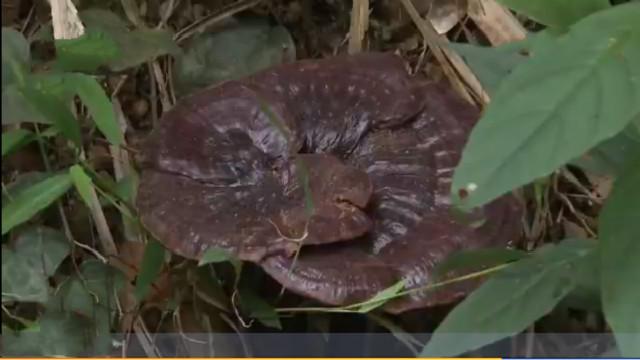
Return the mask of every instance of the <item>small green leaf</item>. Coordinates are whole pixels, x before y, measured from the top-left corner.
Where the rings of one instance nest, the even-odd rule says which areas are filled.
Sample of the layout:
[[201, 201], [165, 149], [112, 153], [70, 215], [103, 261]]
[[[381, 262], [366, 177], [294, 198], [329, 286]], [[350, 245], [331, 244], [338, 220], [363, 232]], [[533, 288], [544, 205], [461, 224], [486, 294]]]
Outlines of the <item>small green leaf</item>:
[[146, 245], [140, 270], [136, 280], [136, 284], [135, 295], [137, 300], [139, 301], [143, 300], [161, 271], [165, 261], [165, 249], [157, 240], [149, 239]]
[[627, 163], [625, 170], [615, 183], [613, 190], [602, 210], [599, 220], [601, 255], [601, 274], [602, 300], [606, 319], [613, 330], [622, 355], [626, 357], [640, 357], [640, 318], [637, 314], [640, 301], [640, 288], [638, 284], [640, 277], [640, 262], [638, 258], [640, 251], [640, 156]]
[[72, 183], [70, 176], [66, 173], [53, 175], [16, 193], [12, 194], [12, 199], [6, 203], [3, 202], [2, 215], [2, 236], [14, 227], [22, 223], [27, 221], [37, 213], [47, 207], [65, 193], [71, 187]]
[[256, 295], [254, 291], [246, 287], [239, 289], [240, 307], [249, 317], [256, 319], [265, 326], [278, 329], [283, 329], [278, 315], [273, 306], [257, 295]]
[[581, 272], [584, 267], [595, 261], [595, 242], [584, 240], [565, 240], [557, 245], [550, 245], [540, 248], [531, 256], [513, 263], [487, 280], [452, 311], [448, 315], [435, 331], [432, 338], [422, 352], [421, 356], [435, 357], [444, 356], [456, 356], [518, 333], [549, 312], [576, 286], [575, 272]]
[[19, 129], [14, 130], [5, 132], [2, 133], [2, 157], [3, 157], [12, 152], [27, 144], [36, 138], [31, 131], [24, 129]]
[[84, 171], [81, 165], [74, 165], [69, 168], [69, 174], [74, 184], [76, 189], [87, 206], [91, 209], [94, 205], [93, 186], [93, 181]]
[[215, 247], [214, 248], [210, 248], [206, 250], [204, 254], [199, 261], [198, 264], [200, 266], [211, 263], [218, 263], [230, 261], [236, 258], [231, 253], [224, 249]]
[[366, 313], [371, 311], [383, 305], [397, 294], [404, 289], [405, 285], [405, 280], [401, 280], [393, 285], [379, 292], [373, 297], [358, 308], [357, 311], [360, 313]]
[[82, 101], [87, 107], [97, 127], [111, 144], [117, 146], [123, 143], [124, 138], [117, 121], [113, 107], [109, 99], [102, 88], [95, 79], [89, 76], [81, 74], [67, 74], [67, 82], [75, 91]]
[[56, 63], [62, 70], [69, 71], [95, 72], [100, 66], [106, 65], [120, 57], [125, 57], [128, 55], [121, 53], [117, 43], [107, 34], [101, 31], [89, 29], [81, 37], [74, 39], [55, 40], [56, 54]]
[[556, 40], [553, 46], [547, 46], [538, 51], [526, 62], [518, 67], [502, 83], [485, 113], [473, 130], [454, 175], [452, 189], [455, 199], [461, 189], [467, 189], [468, 195], [461, 206], [472, 207], [481, 205], [517, 187], [550, 173], [562, 165], [576, 158], [595, 145], [619, 132], [640, 114], [640, 80], [640, 51], [637, 45], [640, 41], [640, 3], [627, 3], [593, 15], [574, 25], [568, 34]]
[[81, 133], [79, 124], [70, 110], [70, 104], [65, 103], [57, 97], [29, 85], [21, 88], [21, 91], [27, 101], [43, 116], [49, 119], [60, 131], [65, 137], [75, 143], [76, 146], [81, 147]]
[[486, 249], [464, 250], [460, 251], [453, 254], [437, 265], [433, 272], [433, 277], [438, 278], [452, 271], [458, 272], [463, 271], [468, 273], [486, 268], [492, 267], [522, 259], [528, 257], [527, 253], [519, 250], [502, 248], [484, 248]]
[[519, 13], [523, 14], [544, 25], [561, 28], [567, 27], [586, 16], [590, 14], [610, 7], [609, 0], [513, 0], [498, 0], [504, 5]]
[[239, 280], [242, 268], [242, 262], [239, 260], [232, 254], [226, 250], [221, 248], [214, 247], [207, 249], [202, 257], [198, 262], [198, 266], [215, 263], [229, 262], [233, 266], [236, 276], [236, 280]]
[[238, 24], [216, 32], [202, 34], [187, 45], [186, 53], [177, 57], [174, 69], [175, 82], [179, 92], [185, 94], [197, 89], [227, 80], [240, 78], [285, 61], [289, 59], [295, 59], [295, 48], [292, 38], [284, 27], [278, 26], [274, 27], [264, 19], [242, 19]]

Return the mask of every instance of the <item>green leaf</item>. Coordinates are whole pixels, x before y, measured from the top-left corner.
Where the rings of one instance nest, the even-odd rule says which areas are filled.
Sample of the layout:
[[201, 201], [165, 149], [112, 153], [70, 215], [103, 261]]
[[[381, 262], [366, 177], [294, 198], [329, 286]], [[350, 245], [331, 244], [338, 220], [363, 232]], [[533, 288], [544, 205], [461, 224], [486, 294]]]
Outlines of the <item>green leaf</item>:
[[124, 138], [118, 123], [112, 104], [102, 88], [95, 79], [89, 76], [81, 74], [68, 74], [67, 77], [69, 86], [73, 88], [82, 101], [87, 107], [97, 127], [111, 144], [117, 146], [123, 144]]
[[367, 301], [361, 306], [356, 310], [360, 313], [366, 313], [371, 311], [383, 305], [397, 294], [404, 289], [405, 285], [405, 280], [401, 280], [393, 285], [377, 293], [374, 297]]
[[93, 187], [93, 181], [84, 171], [81, 165], [74, 165], [69, 168], [69, 174], [71, 178], [76, 189], [87, 206], [87, 207], [91, 208], [94, 206]]
[[32, 86], [28, 85], [20, 89], [27, 101], [43, 116], [48, 118], [60, 131], [65, 137], [75, 143], [76, 146], [81, 147], [81, 133], [79, 124], [70, 110], [70, 104], [65, 103], [57, 97], [47, 93]]
[[41, 123], [49, 124], [51, 121], [39, 113], [24, 96], [15, 84], [7, 86], [2, 92], [2, 125], [17, 124], [22, 122]]
[[640, 129], [632, 123], [625, 128], [624, 130], [613, 137], [602, 142], [592, 149], [586, 154], [571, 163], [589, 172], [600, 175], [616, 175], [622, 171], [625, 163], [628, 162], [633, 155], [640, 153]]
[[64, 234], [57, 230], [50, 228], [41, 226], [37, 226], [23, 231], [15, 242], [15, 253], [26, 259], [36, 268], [42, 271], [47, 276], [53, 276], [55, 272], [64, 259], [70, 254], [70, 247], [69, 242]]
[[4, 132], [3, 131], [1, 140], [2, 144], [2, 157], [3, 157], [12, 152], [27, 144], [36, 138], [31, 131], [24, 129], [20, 129]]
[[623, 357], [640, 357], [640, 317], [632, 314], [638, 314], [638, 304], [640, 304], [640, 288], [638, 284], [640, 277], [640, 262], [637, 258], [640, 254], [640, 180], [640, 156], [627, 163], [626, 169], [615, 183], [613, 190], [602, 210], [599, 220], [601, 255], [601, 273], [602, 299], [605, 316], [615, 335]]
[[464, 43], [449, 43], [453, 50], [462, 56], [466, 63], [468, 63], [474, 73], [478, 78], [483, 86], [489, 93], [490, 95], [494, 94], [502, 80], [508, 76], [514, 69], [528, 58], [528, 43], [526, 40], [503, 45], [495, 48], [491, 47], [478, 46]]
[[80, 328], [84, 334], [83, 338], [91, 350], [93, 354], [106, 355], [111, 345], [111, 321], [117, 313], [117, 294], [126, 282], [124, 275], [112, 267], [95, 260], [87, 260], [80, 265], [80, 274], [75, 276], [64, 283], [57, 289], [55, 298], [47, 304], [47, 312], [61, 312], [78, 314], [91, 321]]
[[229, 262], [233, 266], [236, 276], [236, 280], [238, 280], [240, 276], [242, 268], [242, 262], [239, 260], [232, 254], [226, 250], [221, 248], [214, 247], [207, 249], [202, 257], [198, 262], [198, 266], [215, 263]]
[[49, 312], [44, 314], [40, 320], [40, 329], [37, 333], [38, 346], [41, 350], [43, 356], [49, 357], [72, 356], [83, 356], [90, 348], [90, 343], [86, 341], [92, 337], [92, 332], [91, 321], [72, 312]]
[[13, 251], [7, 247], [3, 246], [2, 249], [2, 302], [12, 301], [27, 302], [38, 302], [43, 303], [47, 301], [49, 296], [49, 286], [45, 275], [41, 268], [35, 266], [27, 259]]
[[245, 314], [252, 318], [256, 319], [265, 326], [278, 329], [282, 329], [281, 323], [275, 308], [260, 297], [252, 290], [246, 287], [242, 287], [239, 291], [240, 307]]
[[430, 357], [455, 356], [518, 333], [549, 312], [576, 286], [574, 271], [581, 272], [583, 268], [595, 260], [595, 242], [584, 240], [565, 240], [557, 245], [550, 245], [540, 248], [530, 257], [518, 261], [491, 277], [454, 309], [437, 328], [421, 355]]
[[567, 27], [586, 16], [590, 14], [610, 7], [609, 0], [499, 0], [499, 2], [515, 11], [524, 15], [544, 25], [562, 28]]
[[186, 52], [176, 58], [174, 70], [175, 83], [180, 93], [185, 94], [197, 89], [227, 80], [240, 78], [280, 63], [288, 59], [295, 59], [295, 48], [292, 38], [284, 27], [278, 26], [273, 27], [265, 19], [242, 19], [238, 24], [216, 32], [203, 34], [194, 39], [187, 47]]
[[230, 253], [230, 252], [222, 248], [214, 247], [215, 248], [210, 248], [206, 250], [204, 254], [198, 262], [198, 266], [200, 266], [211, 263], [218, 263], [230, 261], [236, 258]]
[[520, 250], [501, 248], [486, 248], [484, 249], [462, 250], [453, 254], [437, 265], [433, 272], [433, 277], [438, 278], [452, 271], [457, 272], [463, 271], [469, 273], [474, 271], [478, 271], [484, 268], [489, 268], [514, 261], [523, 259], [530, 255]]
[[640, 22], [640, 3], [628, 3], [591, 16], [573, 26], [568, 34], [556, 40], [554, 46], [543, 47], [525, 63], [521, 65], [502, 83], [482, 118], [473, 130], [453, 179], [452, 190], [455, 194], [466, 188], [468, 194], [462, 205], [468, 207], [479, 206], [519, 186], [550, 173], [558, 167], [579, 156], [598, 143], [617, 134], [640, 113], [640, 67], [635, 65], [640, 63]]
[[74, 39], [55, 40], [57, 66], [66, 71], [71, 71], [94, 72], [101, 66], [105, 65], [119, 58], [127, 55], [120, 52], [118, 45], [109, 35], [99, 30], [88, 29], [81, 37]]
[[2, 235], [4, 235], [14, 227], [22, 223], [27, 221], [37, 213], [47, 207], [65, 193], [70, 187], [72, 183], [69, 175], [65, 173], [61, 174], [53, 175], [14, 194], [12, 194], [12, 198], [6, 203], [3, 202], [2, 215]]
[[165, 30], [140, 29], [136, 30], [129, 30], [125, 22], [112, 12], [100, 9], [91, 9], [80, 12], [80, 17], [88, 30], [99, 33], [106, 34], [106, 37], [112, 39], [117, 46], [120, 56], [117, 56], [105, 63], [114, 71], [121, 71], [141, 64], [154, 59], [155, 57], [167, 54], [178, 54], [180, 50], [173, 40], [172, 34]]
[[20, 84], [24, 82], [24, 75], [27, 73], [30, 66], [30, 53], [29, 44], [21, 33], [10, 28], [2, 27], [2, 90], [4, 91], [8, 85], [16, 83]]
[[141, 268], [136, 280], [135, 296], [138, 301], [142, 301], [147, 294], [156, 278], [157, 278], [161, 271], [165, 261], [165, 249], [157, 240], [149, 239], [145, 247]]

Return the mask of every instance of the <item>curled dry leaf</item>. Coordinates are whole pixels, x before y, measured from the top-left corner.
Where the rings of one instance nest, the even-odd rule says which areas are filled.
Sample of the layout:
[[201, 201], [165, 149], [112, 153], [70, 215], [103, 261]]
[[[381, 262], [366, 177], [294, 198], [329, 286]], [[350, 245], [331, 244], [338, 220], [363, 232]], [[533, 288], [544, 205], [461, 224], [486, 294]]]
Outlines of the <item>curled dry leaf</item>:
[[[511, 197], [504, 197], [474, 212], [464, 221], [452, 214], [449, 193], [452, 173], [478, 112], [443, 84], [433, 84], [407, 74], [400, 58], [383, 52], [305, 61], [278, 66], [237, 81], [230, 81], [187, 97], [165, 115], [143, 147], [141, 162], [143, 170], [137, 202], [143, 223], [166, 247], [185, 257], [199, 259], [211, 246], [225, 249], [242, 260], [254, 262], [290, 290], [328, 304], [340, 305], [366, 300], [403, 279], [407, 289], [429, 284], [433, 267], [455, 250], [506, 245], [518, 235], [520, 210]], [[386, 311], [396, 312], [452, 301], [469, 292], [474, 284], [463, 283], [432, 293], [420, 293], [386, 304]]]

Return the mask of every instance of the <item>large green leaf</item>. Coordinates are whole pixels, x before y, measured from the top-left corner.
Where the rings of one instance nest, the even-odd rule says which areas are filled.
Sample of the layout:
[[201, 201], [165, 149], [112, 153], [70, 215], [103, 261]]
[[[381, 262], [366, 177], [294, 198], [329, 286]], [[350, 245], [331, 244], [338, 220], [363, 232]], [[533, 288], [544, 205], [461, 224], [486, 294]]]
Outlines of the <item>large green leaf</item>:
[[14, 193], [6, 203], [3, 200], [2, 217], [2, 236], [14, 227], [28, 220], [41, 210], [47, 207], [65, 193], [70, 187], [72, 183], [68, 173], [53, 175], [41, 181], [22, 189], [18, 192]]
[[609, 0], [499, 0], [501, 3], [517, 12], [527, 16], [540, 23], [545, 25], [562, 28], [570, 25], [592, 13], [605, 9], [610, 6]]
[[47, 302], [49, 295], [49, 285], [46, 277], [52, 276], [62, 261], [70, 253], [70, 247], [64, 235], [55, 230], [43, 227], [36, 227], [23, 231], [16, 241], [14, 248], [3, 246], [2, 251], [2, 301]]
[[47, 280], [42, 269], [34, 266], [29, 260], [7, 247], [3, 246], [2, 249], [2, 302], [12, 301], [29, 302], [39, 302], [43, 303], [47, 301], [49, 296], [49, 288]]
[[180, 50], [173, 40], [172, 34], [166, 30], [146, 29], [129, 30], [126, 23], [115, 14], [109, 11], [100, 9], [91, 9], [80, 12], [80, 16], [89, 31], [100, 34], [106, 38], [111, 39], [117, 46], [119, 55], [105, 62], [112, 71], [121, 71], [141, 64], [147, 61], [153, 60], [155, 57], [167, 54], [178, 54]]
[[83, 341], [88, 344], [92, 354], [105, 355], [111, 344], [111, 322], [117, 311], [117, 293], [124, 285], [126, 281], [124, 275], [112, 267], [95, 260], [89, 260], [82, 263], [80, 267], [80, 274], [69, 279], [57, 289], [55, 298], [47, 304], [47, 312], [57, 313], [58, 312], [78, 314], [89, 321], [80, 328], [83, 335]]
[[600, 229], [602, 296], [603, 305], [606, 318], [614, 332], [623, 357], [640, 357], [640, 317], [638, 313], [640, 301], [640, 188], [640, 156], [628, 163], [625, 171], [616, 182], [613, 190], [600, 215]]
[[548, 245], [539, 249], [530, 257], [516, 262], [490, 278], [454, 309], [437, 328], [429, 342], [422, 352], [422, 356], [455, 356], [515, 334], [525, 329], [535, 321], [551, 311], [577, 284], [574, 272], [581, 272], [595, 260], [595, 242], [586, 240], [566, 240], [557, 245]]
[[28, 71], [30, 64], [30, 51], [28, 43], [22, 34], [10, 28], [2, 27], [2, 90], [4, 91], [7, 86], [14, 83], [20, 83], [24, 81], [23, 76]]
[[24, 230], [16, 241], [14, 249], [16, 253], [30, 261], [33, 266], [41, 271], [47, 276], [52, 276], [58, 267], [62, 262], [70, 253], [70, 247], [69, 242], [63, 233], [57, 230], [42, 226], [38, 226]]
[[243, 77], [282, 62], [288, 59], [295, 59], [295, 47], [291, 37], [285, 28], [278, 26], [273, 27], [264, 19], [241, 20], [237, 25], [214, 33], [205, 33], [201, 35], [188, 45], [186, 52], [176, 59], [174, 74], [176, 85], [179, 91], [184, 94], [196, 89], [227, 80]]
[[625, 164], [636, 154], [640, 153], [640, 130], [633, 122], [621, 132], [615, 136], [602, 142], [592, 149], [586, 154], [575, 160], [572, 163], [590, 172], [600, 175], [615, 175], [621, 172]]
[[619, 132], [640, 113], [640, 48], [640, 3], [629, 3], [592, 15], [572, 27], [568, 34], [554, 41], [554, 45], [542, 47], [525, 63], [517, 67], [501, 85], [483, 117], [473, 130], [453, 179], [452, 190], [455, 194], [465, 195], [464, 206], [471, 207], [481, 205], [514, 188], [550, 173], [560, 166], [582, 154], [593, 146]]

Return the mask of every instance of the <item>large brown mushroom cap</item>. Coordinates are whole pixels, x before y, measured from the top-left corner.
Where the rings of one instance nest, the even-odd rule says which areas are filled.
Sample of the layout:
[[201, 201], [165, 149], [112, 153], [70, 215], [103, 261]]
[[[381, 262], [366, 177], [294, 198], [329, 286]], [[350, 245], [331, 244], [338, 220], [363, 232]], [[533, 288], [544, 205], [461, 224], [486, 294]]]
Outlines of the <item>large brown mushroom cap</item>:
[[[288, 289], [329, 304], [340, 305], [365, 300], [402, 279], [410, 287], [424, 286], [431, 280], [430, 274], [435, 265], [456, 250], [493, 246], [505, 246], [519, 234], [519, 210], [512, 198], [506, 196], [476, 211], [473, 216], [484, 221], [478, 228], [453, 217], [449, 196], [452, 173], [478, 112], [442, 84], [427, 84], [407, 74], [400, 59], [392, 54], [371, 53], [286, 64], [242, 80], [227, 82], [184, 99], [164, 116], [144, 146], [141, 184], [137, 200], [143, 223], [166, 247], [183, 256], [197, 259], [210, 247], [224, 248], [244, 260], [255, 262]], [[461, 284], [431, 293], [417, 293], [388, 305], [386, 310], [394, 312], [449, 302], [467, 293], [474, 284]], [[300, 245], [300, 255], [293, 259]]]

